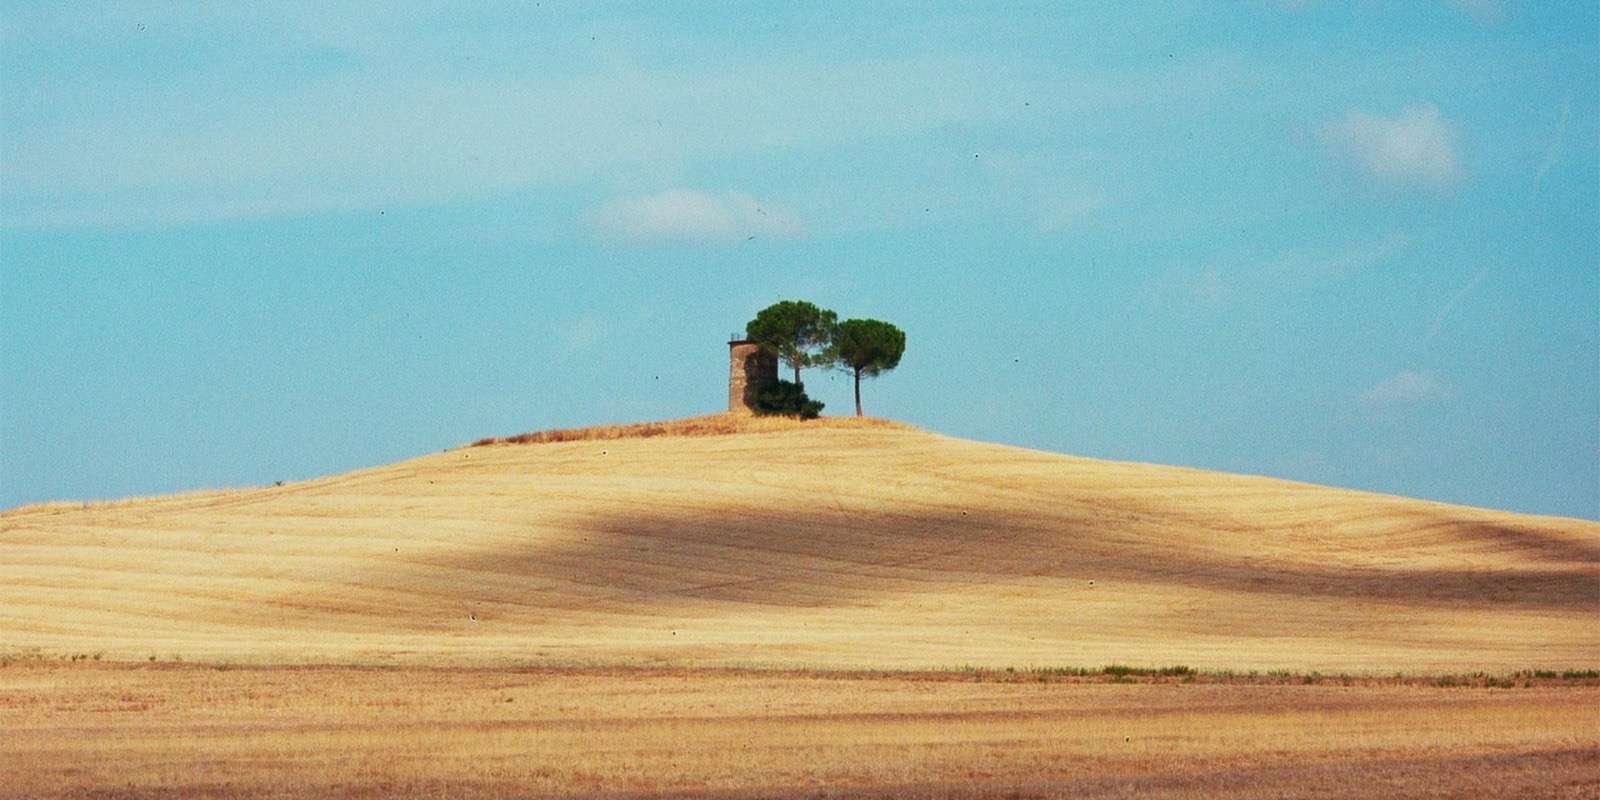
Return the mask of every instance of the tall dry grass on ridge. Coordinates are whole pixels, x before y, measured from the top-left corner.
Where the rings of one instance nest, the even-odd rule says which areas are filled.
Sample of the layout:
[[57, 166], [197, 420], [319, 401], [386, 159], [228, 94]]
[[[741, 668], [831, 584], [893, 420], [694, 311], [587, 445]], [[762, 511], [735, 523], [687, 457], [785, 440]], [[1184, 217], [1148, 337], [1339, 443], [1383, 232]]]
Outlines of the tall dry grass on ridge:
[[911, 428], [905, 424], [874, 417], [821, 417], [811, 420], [801, 420], [797, 417], [776, 415], [762, 416], [720, 413], [664, 421], [594, 426], [536, 431], [503, 437], [487, 437], [471, 442], [474, 447], [498, 444], [530, 444], [670, 436], [687, 437], [727, 435], [745, 433], [762, 433], [823, 428], [838, 428], [849, 429], [883, 427]]
[[260, 490], [262, 487], [240, 487], [236, 486], [188, 490], [161, 495], [135, 495], [102, 499], [82, 500], [51, 500], [24, 504], [8, 509], [0, 509], [0, 516], [63, 512], [124, 507], [137, 507], [153, 503], [167, 503], [189, 499], [212, 500], [222, 496], [243, 494]]

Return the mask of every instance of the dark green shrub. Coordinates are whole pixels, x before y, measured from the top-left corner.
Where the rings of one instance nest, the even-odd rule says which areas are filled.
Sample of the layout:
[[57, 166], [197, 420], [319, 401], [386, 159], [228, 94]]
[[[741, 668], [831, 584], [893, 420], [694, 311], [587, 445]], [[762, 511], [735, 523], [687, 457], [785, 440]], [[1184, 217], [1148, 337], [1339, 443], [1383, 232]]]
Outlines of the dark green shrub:
[[756, 396], [756, 413], [766, 415], [780, 415], [797, 416], [802, 419], [813, 419], [819, 416], [824, 404], [809, 398], [804, 391], [803, 385], [783, 380], [778, 380], [761, 389]]

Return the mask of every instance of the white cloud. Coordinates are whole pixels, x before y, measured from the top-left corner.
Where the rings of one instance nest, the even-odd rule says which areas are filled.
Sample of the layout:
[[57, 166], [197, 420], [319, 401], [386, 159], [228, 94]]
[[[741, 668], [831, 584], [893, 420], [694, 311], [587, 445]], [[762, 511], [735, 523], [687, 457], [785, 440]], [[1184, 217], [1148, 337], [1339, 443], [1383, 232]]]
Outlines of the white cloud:
[[1361, 394], [1360, 401], [1364, 407], [1377, 408], [1425, 403], [1446, 399], [1452, 395], [1449, 386], [1437, 372], [1430, 370], [1404, 370], [1383, 381]]
[[744, 193], [732, 192], [717, 194], [684, 189], [672, 189], [655, 194], [612, 201], [591, 214], [593, 225], [608, 234], [636, 242], [669, 241], [704, 243], [741, 240], [755, 237], [772, 238], [796, 238], [804, 234], [803, 227], [793, 215]]
[[1449, 187], [1461, 178], [1461, 169], [1455, 143], [1455, 134], [1436, 108], [1430, 105], [1411, 106], [1392, 118], [1352, 110], [1341, 120], [1330, 125], [1325, 131], [1328, 141], [1343, 155], [1369, 174], [1392, 186], [1437, 189]]

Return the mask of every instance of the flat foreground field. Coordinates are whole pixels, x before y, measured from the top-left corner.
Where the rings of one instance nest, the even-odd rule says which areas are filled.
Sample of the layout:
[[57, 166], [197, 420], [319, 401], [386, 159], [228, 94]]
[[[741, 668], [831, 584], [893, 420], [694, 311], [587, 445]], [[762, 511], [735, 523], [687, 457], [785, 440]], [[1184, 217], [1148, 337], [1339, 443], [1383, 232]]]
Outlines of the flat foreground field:
[[13, 663], [0, 671], [0, 794], [8, 797], [639, 796], [885, 797], [1600, 797], [1600, 686], [1442, 687], [1375, 681], [1342, 684], [1039, 681], [1004, 675], [839, 674], [701, 670], [567, 670], [307, 668], [217, 668], [200, 666]]

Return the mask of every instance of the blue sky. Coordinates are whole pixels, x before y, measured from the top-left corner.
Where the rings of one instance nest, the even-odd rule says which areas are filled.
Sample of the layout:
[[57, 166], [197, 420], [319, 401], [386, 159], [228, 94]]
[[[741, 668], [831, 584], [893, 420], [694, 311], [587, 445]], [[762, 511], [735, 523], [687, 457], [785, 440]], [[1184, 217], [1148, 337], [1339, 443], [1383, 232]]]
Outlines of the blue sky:
[[[307, 478], [529, 429], [710, 413], [725, 399], [726, 337], [770, 301], [794, 297], [900, 325], [909, 336], [901, 368], [863, 387], [867, 410], [955, 435], [1099, 457], [1193, 465], [1532, 512], [1600, 518], [1600, 23], [1593, 3], [1315, 2], [1007, 4], [1003, 14], [908, 4], [600, 4], [546, 1], [509, 5], [268, 4], [265, 10], [167, 3], [0, 4], [0, 507], [53, 498], [95, 498]], [[813, 370], [806, 385], [837, 414], [851, 410], [847, 377]]]

